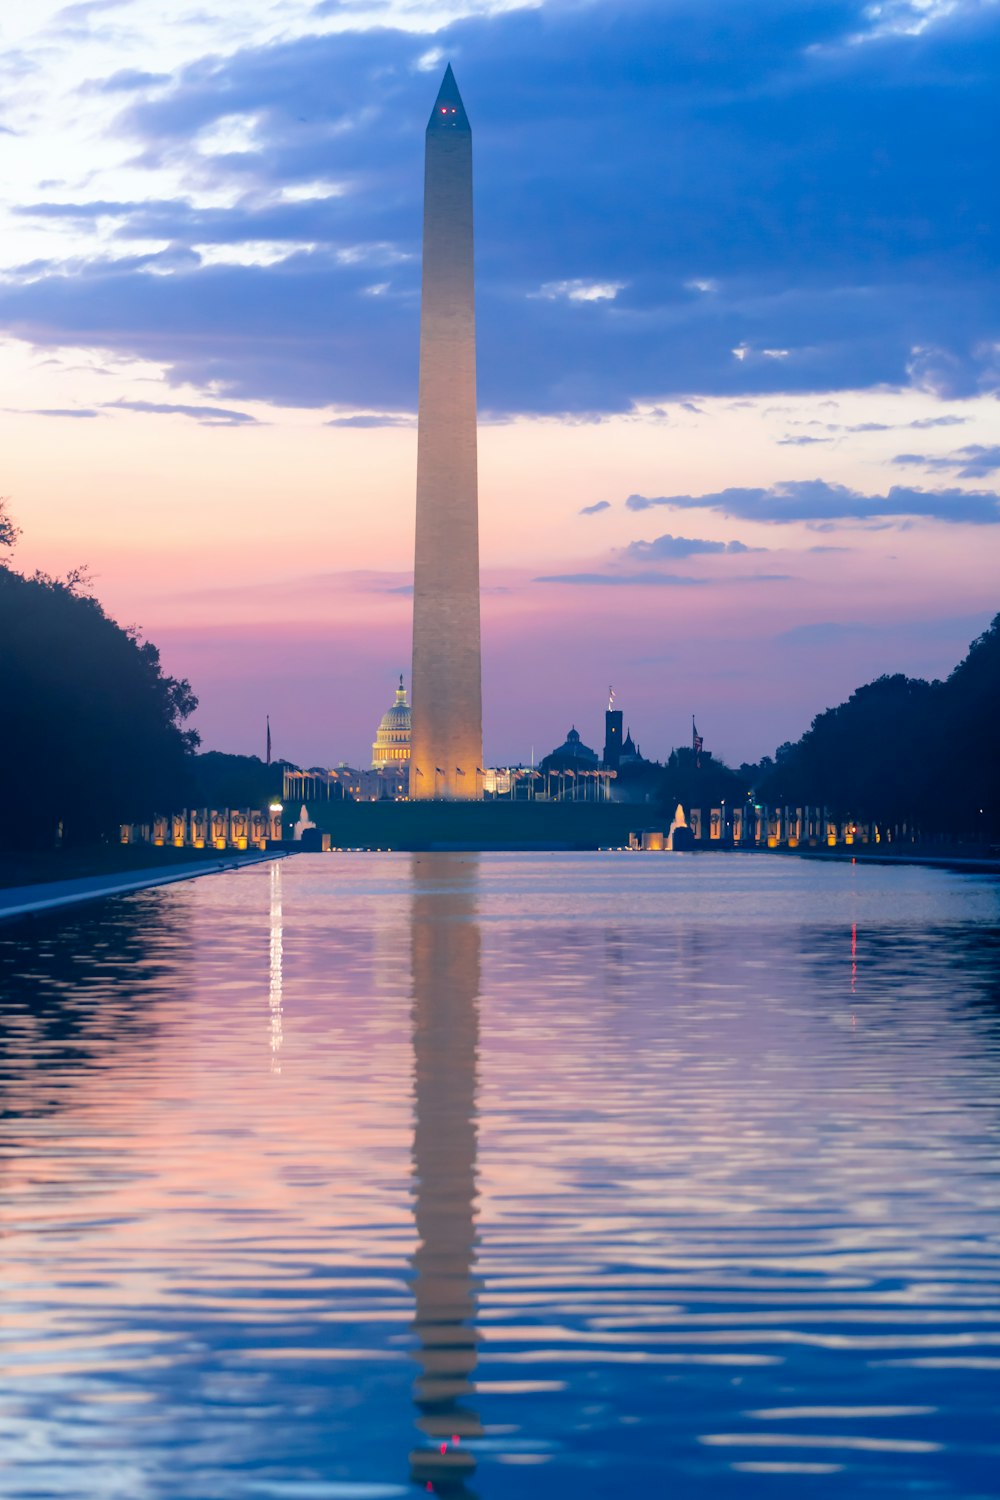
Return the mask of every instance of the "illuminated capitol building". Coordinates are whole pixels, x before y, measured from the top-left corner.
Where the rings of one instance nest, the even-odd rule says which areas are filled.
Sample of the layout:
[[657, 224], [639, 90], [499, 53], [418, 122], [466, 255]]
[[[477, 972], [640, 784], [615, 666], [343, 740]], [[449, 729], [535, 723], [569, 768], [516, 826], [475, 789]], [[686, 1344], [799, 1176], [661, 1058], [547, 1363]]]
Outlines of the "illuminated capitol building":
[[378, 771], [400, 767], [408, 767], [410, 758], [411, 712], [401, 673], [394, 703], [382, 716], [373, 745], [372, 769]]
[[[571, 728], [566, 744], [553, 751], [537, 765], [488, 768], [479, 773], [481, 792], [487, 799], [557, 801], [598, 801], [615, 800], [611, 785], [621, 767], [634, 761], [644, 765], [630, 738], [621, 741], [621, 712], [609, 712], [604, 760], [582, 743], [579, 733]], [[393, 703], [381, 717], [372, 746], [371, 766], [361, 769], [342, 762], [327, 771], [317, 766], [305, 771], [286, 766], [282, 793], [287, 801], [312, 802], [342, 798], [365, 801], [408, 799], [410, 795], [411, 709], [402, 673]]]
[[408, 796], [411, 731], [411, 709], [401, 673], [394, 701], [381, 718], [372, 747], [372, 762], [367, 769], [355, 768], [343, 762], [326, 772], [315, 768], [309, 771], [286, 770], [284, 774], [284, 797], [308, 801], [327, 800], [341, 796], [355, 800], [399, 800]]

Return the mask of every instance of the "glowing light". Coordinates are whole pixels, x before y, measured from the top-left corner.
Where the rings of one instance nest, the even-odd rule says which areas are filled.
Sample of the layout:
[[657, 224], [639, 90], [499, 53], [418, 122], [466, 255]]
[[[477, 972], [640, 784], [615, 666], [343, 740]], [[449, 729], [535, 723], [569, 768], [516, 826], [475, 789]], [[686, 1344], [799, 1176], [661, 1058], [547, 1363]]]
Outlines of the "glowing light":
[[281, 1074], [280, 1054], [283, 1041], [283, 927], [282, 872], [281, 861], [276, 861], [271, 865], [270, 900], [269, 989], [271, 1072]]

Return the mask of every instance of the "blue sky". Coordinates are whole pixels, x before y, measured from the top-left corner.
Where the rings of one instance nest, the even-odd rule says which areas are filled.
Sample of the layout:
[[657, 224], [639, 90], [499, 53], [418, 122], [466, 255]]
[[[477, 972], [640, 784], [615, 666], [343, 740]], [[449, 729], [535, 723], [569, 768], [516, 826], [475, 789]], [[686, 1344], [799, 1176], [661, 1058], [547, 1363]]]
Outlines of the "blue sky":
[[[460, 19], [429, 36], [388, 27], [271, 39], [197, 57], [170, 73], [130, 67], [78, 82], [84, 98], [111, 105], [111, 127], [129, 162], [179, 182], [166, 197], [112, 199], [51, 180], [15, 211], [33, 226], [62, 227], [75, 241], [25, 262], [0, 290], [0, 323], [43, 344], [89, 339], [127, 355], [156, 358], [189, 381], [214, 382], [230, 397], [299, 405], [358, 402], [389, 411], [414, 407], [421, 129], [439, 60], [452, 57], [473, 110], [477, 159], [481, 405], [488, 414], [627, 411], [635, 400], [913, 384], [951, 398], [995, 390], [999, 379], [995, 149], [999, 137], [997, 7], [985, 4], [864, 6], [853, 0], [616, 4], [548, 5]], [[140, 22], [148, 5], [69, 7], [96, 29]], [[351, 8], [317, 5], [317, 22]]]
[[[225, 443], [289, 441], [308, 429], [310, 455], [327, 452], [335, 488], [333, 566], [406, 569], [405, 545], [386, 555], [358, 519], [356, 474], [397, 445], [398, 469], [384, 477], [389, 532], [403, 536], [411, 495], [399, 496], [416, 402], [422, 132], [444, 63], [452, 61], [472, 122], [475, 144], [480, 408], [485, 428], [523, 460], [523, 497], [501, 498], [511, 518], [485, 567], [522, 569], [495, 584], [532, 602], [546, 580], [551, 610], [565, 614], [566, 583], [634, 599], [634, 635], [650, 630], [647, 583], [752, 581], [800, 600], [776, 634], [805, 625], [811, 583], [786, 553], [807, 554], [832, 588], [850, 551], [869, 557], [906, 531], [913, 561], [892, 598], [913, 620], [989, 618], [989, 589], [970, 564], [996, 523], [1000, 441], [994, 410], [1000, 375], [996, 161], [1000, 8], [991, 0], [738, 0], [445, 6], [257, 0], [204, 6], [104, 0], [62, 7], [43, 0], [32, 20], [2, 18], [0, 157], [6, 179], [0, 309], [9, 412], [38, 414], [91, 465], [101, 444], [172, 426], [180, 484], [205, 475], [204, 503], [235, 519], [211, 472], [246, 458]], [[569, 448], [590, 427], [606, 429], [598, 492], [578, 482]], [[117, 604], [122, 530], [108, 513], [96, 530], [98, 558]], [[844, 626], [868, 618], [876, 637], [887, 596], [858, 578]], [[923, 568], [942, 527], [949, 533], [939, 597], [921, 600]], [[271, 578], [252, 546], [235, 570], [263, 591], [289, 578], [287, 559]], [[826, 702], [790, 698], [780, 727], [802, 726]], [[534, 552], [510, 535], [551, 506]], [[518, 639], [497, 675], [501, 699], [515, 679]], [[167, 604], [143, 612], [166, 630], [186, 624]], [[943, 624], [938, 671], [962, 643]], [[849, 690], [856, 652], [826, 691]], [[806, 528], [839, 529], [823, 552]], [[214, 454], [186, 436], [194, 426], [215, 438]], [[34, 515], [19, 467], [15, 505]], [[767, 723], [758, 722], [746, 750], [766, 748]], [[732, 754], [741, 729], [735, 716], [724, 732]], [[769, 432], [765, 459], [748, 424]], [[920, 669], [926, 644], [899, 665]], [[409, 653], [401, 640], [385, 676]]]

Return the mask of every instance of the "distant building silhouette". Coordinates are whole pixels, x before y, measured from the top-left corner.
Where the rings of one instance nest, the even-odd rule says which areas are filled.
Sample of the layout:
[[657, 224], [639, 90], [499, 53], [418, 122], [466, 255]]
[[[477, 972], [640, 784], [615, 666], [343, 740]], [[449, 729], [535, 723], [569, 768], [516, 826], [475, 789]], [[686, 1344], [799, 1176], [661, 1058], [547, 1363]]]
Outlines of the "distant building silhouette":
[[622, 741], [623, 716], [622, 711], [609, 708], [605, 715], [605, 740], [603, 762], [605, 769], [617, 770], [621, 753]]
[[641, 754], [639, 749], [633, 740], [630, 727], [622, 744], [619, 760], [620, 765], [626, 765], [649, 764]]
[[539, 764], [539, 770], [543, 772], [564, 770], [596, 769], [599, 763], [598, 755], [594, 750], [582, 743], [580, 734], [573, 725], [568, 733], [565, 743], [548, 754]]

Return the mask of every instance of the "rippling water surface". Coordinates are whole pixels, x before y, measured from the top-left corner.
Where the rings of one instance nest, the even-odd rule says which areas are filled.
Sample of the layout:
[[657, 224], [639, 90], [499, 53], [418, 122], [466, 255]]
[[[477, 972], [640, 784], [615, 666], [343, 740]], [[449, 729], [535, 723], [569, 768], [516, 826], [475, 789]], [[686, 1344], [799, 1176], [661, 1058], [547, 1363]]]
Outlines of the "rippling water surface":
[[0, 1495], [84, 1500], [376, 1500], [413, 1493], [535, 1497], [884, 1495], [997, 1496], [1000, 1476], [1000, 885], [937, 871], [819, 864], [764, 856], [308, 856], [122, 898], [0, 931]]

